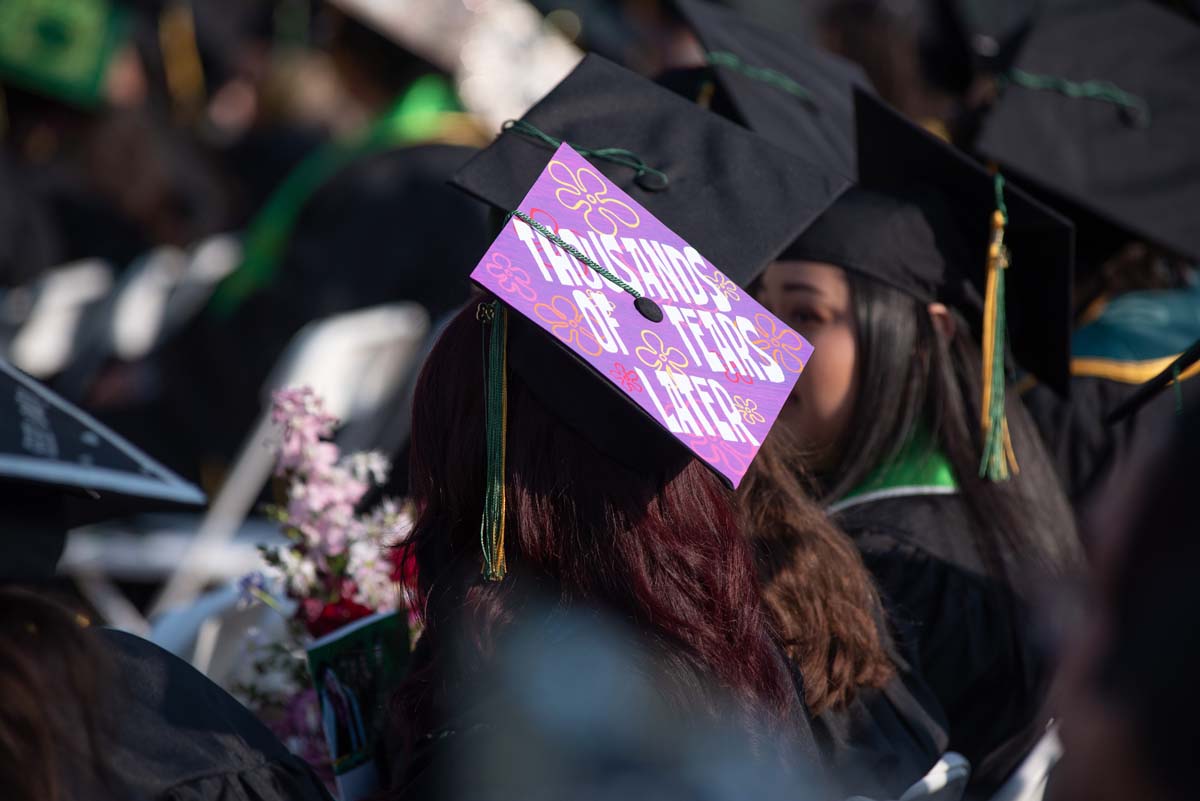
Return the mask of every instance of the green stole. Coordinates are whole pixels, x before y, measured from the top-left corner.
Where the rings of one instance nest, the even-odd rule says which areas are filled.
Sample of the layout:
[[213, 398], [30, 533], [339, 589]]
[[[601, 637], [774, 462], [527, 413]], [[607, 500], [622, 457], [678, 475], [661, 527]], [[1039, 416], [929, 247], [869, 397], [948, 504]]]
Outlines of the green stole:
[[210, 310], [223, 318], [231, 315], [245, 298], [272, 282], [292, 232], [306, 204], [317, 191], [346, 167], [362, 158], [391, 149], [430, 139], [438, 132], [443, 122], [443, 114], [459, 109], [452, 88], [441, 76], [429, 75], [416, 80], [389, 109], [372, 122], [365, 131], [346, 140], [326, 144], [304, 159], [273, 193], [251, 224], [244, 238], [244, 255], [240, 266], [220, 283], [210, 303]]
[[858, 486], [828, 507], [826, 511], [831, 514], [862, 504], [891, 498], [924, 495], [949, 495], [958, 493], [958, 486], [952, 467], [945, 455], [933, 446], [928, 436], [922, 434], [913, 436], [896, 458], [878, 467]]

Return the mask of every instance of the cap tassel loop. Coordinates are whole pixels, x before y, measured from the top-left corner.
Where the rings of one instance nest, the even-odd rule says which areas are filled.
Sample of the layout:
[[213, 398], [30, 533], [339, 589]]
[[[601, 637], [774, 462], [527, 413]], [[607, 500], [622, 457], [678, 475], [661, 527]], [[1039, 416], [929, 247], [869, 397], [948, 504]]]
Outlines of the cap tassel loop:
[[774, 69], [747, 64], [734, 53], [727, 51], [711, 51], [706, 54], [706, 61], [710, 66], [722, 67], [741, 74], [751, 79], [773, 87], [792, 95], [807, 105], [813, 107], [817, 105], [813, 94], [804, 86], [789, 76]]
[[1091, 100], [1108, 103], [1117, 107], [1128, 124], [1141, 128], [1150, 127], [1151, 115], [1149, 106], [1144, 98], [1124, 90], [1112, 82], [1101, 80], [1073, 81], [1059, 76], [1034, 73], [1014, 68], [998, 77], [998, 85], [1001, 90], [1012, 84], [1028, 90], [1055, 92], [1069, 98]]
[[486, 444], [486, 485], [480, 534], [483, 559], [482, 574], [487, 581], [501, 581], [507, 573], [505, 550], [506, 504], [507, 374], [507, 340], [508, 324], [507, 309], [497, 301], [478, 304], [476, 317], [483, 323], [484, 337]]
[[[643, 189], [655, 192], [667, 189], [670, 182], [667, 173], [649, 166], [638, 154], [626, 149], [613, 147], [603, 148], [588, 148], [572, 143], [568, 143], [580, 155], [601, 159], [633, 170], [635, 182]], [[503, 132], [511, 129], [530, 138], [543, 142], [555, 148], [559, 147], [564, 141], [551, 136], [525, 120], [507, 120], [502, 127]]]
[[980, 477], [995, 481], [1003, 481], [1019, 472], [1005, 413], [1005, 388], [1006, 376], [1004, 362], [1006, 342], [1006, 271], [1009, 266], [1009, 252], [1004, 240], [1008, 216], [1003, 194], [1004, 178], [998, 171], [994, 177], [996, 204], [991, 223], [991, 238], [988, 255], [983, 327], [981, 425], [984, 438], [983, 453], [980, 468]]

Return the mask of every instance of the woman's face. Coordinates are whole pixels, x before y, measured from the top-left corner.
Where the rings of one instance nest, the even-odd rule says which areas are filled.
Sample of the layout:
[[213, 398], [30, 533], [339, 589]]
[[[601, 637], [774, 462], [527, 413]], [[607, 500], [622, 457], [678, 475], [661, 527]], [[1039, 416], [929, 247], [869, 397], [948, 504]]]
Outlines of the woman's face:
[[785, 323], [805, 337], [816, 349], [778, 418], [813, 455], [809, 465], [816, 470], [831, 468], [837, 460], [839, 446], [847, 430], [858, 391], [856, 339], [849, 284], [843, 270], [830, 264], [802, 261], [772, 262], [763, 275], [758, 300]]

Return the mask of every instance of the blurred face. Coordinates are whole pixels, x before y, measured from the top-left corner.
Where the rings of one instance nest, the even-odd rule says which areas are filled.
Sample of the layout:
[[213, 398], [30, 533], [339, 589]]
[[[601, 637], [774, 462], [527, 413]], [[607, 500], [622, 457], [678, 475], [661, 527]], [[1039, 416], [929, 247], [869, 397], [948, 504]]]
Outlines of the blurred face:
[[785, 323], [805, 337], [814, 346], [815, 351], [778, 418], [812, 453], [811, 468], [820, 470], [832, 467], [848, 427], [858, 390], [856, 362], [857, 352], [850, 288], [843, 270], [830, 264], [802, 261], [779, 261], [771, 264], [763, 275], [758, 300]]

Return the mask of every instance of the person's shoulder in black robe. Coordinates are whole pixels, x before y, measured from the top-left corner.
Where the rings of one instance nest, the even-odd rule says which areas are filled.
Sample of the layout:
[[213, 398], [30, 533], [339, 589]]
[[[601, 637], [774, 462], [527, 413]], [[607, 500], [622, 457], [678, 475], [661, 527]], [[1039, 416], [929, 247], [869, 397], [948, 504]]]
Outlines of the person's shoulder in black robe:
[[1010, 773], [1043, 734], [1047, 720], [1044, 705], [1051, 668], [1033, 633], [1029, 601], [1004, 579], [991, 574], [970, 535], [971, 520], [963, 498], [957, 495], [920, 495], [876, 500], [850, 507], [839, 513], [836, 520], [853, 539], [880, 588], [892, 622], [896, 644], [912, 668], [937, 697], [949, 728], [949, 750], [962, 754], [973, 766], [968, 798], [987, 797]]
[[225, 691], [178, 657], [137, 636], [111, 630], [95, 630], [108, 663], [107, 684], [98, 699], [104, 750], [100, 757], [112, 798], [129, 801], [330, 801], [328, 792], [303, 761], [291, 754], [263, 723]]
[[871, 798], [898, 798], [932, 768], [946, 751], [948, 744], [947, 724], [937, 698], [901, 656], [893, 654], [897, 673], [881, 688], [861, 688], [847, 705], [826, 710], [812, 720], [813, 732], [833, 781], [846, 796], [859, 795]]

